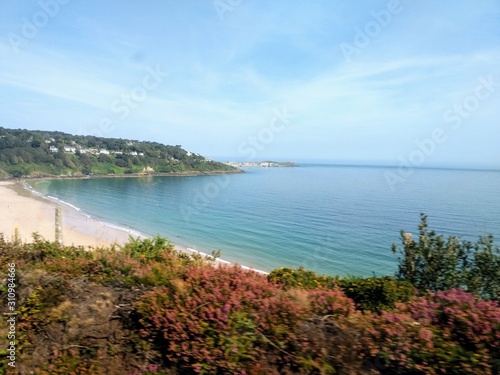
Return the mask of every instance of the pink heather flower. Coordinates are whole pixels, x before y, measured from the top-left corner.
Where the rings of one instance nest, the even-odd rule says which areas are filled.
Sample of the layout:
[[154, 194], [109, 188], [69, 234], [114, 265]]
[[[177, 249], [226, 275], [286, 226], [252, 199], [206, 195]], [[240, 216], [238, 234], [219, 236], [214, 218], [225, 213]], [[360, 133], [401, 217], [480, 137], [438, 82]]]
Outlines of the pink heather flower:
[[225, 303], [222, 310], [224, 313], [228, 313], [230, 309], [230, 305], [229, 303]]
[[432, 339], [433, 335], [432, 331], [429, 331], [431, 330], [423, 328], [419, 333], [419, 337], [421, 340], [428, 341]]
[[154, 364], [149, 364], [148, 369], [148, 371], [152, 372], [156, 372], [158, 370], [159, 366]]

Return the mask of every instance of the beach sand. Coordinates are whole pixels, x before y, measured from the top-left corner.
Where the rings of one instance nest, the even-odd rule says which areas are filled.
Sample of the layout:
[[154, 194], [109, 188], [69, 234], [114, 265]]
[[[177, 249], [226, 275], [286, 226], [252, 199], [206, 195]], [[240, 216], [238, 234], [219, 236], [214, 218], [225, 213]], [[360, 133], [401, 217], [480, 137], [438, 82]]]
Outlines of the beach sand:
[[36, 232], [48, 241], [55, 241], [55, 211], [57, 207], [61, 207], [62, 217], [62, 241], [64, 245], [89, 246], [95, 247], [106, 246], [114, 243], [121, 245], [127, 242], [130, 234], [126, 231], [111, 227], [83, 215], [71, 207], [45, 199], [27, 190], [19, 183], [7, 181], [0, 181], [0, 233], [3, 233], [6, 239], [10, 239], [14, 237], [16, 229], [21, 240], [25, 242], [32, 242], [32, 233]]
[[[89, 247], [106, 247], [114, 244], [123, 245], [129, 241], [130, 236], [135, 238], [145, 236], [131, 229], [115, 227], [83, 214], [73, 207], [38, 195], [27, 189], [20, 182], [0, 181], [0, 233], [4, 234], [5, 239], [10, 240], [17, 234], [23, 242], [32, 242], [32, 234], [36, 232], [48, 241], [55, 241], [56, 208], [60, 208], [62, 215], [62, 243], [67, 246], [71, 245]], [[175, 249], [191, 255], [197, 253], [203, 256], [208, 254], [173, 243]], [[215, 263], [221, 265], [230, 265], [231, 263], [218, 258]], [[253, 270], [265, 275], [265, 271]], [[248, 267], [240, 266], [244, 269], [252, 269]]]

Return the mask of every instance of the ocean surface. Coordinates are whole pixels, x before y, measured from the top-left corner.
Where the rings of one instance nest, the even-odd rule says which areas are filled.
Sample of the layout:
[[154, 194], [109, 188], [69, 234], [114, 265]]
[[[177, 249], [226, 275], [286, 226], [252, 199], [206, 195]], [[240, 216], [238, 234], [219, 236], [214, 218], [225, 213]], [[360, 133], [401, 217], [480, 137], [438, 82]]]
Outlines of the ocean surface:
[[496, 244], [500, 245], [500, 171], [447, 170], [443, 169], [416, 169], [411, 176], [398, 179], [396, 184], [387, 181], [387, 173], [399, 176], [396, 168], [304, 165], [294, 168], [247, 168], [245, 174], [186, 177], [100, 178], [93, 179], [40, 181], [34, 184], [34, 189], [46, 196], [52, 196], [79, 208], [81, 212], [103, 221], [152, 236], [158, 234], [168, 238], [174, 243], [208, 253], [220, 249], [223, 259], [268, 272], [281, 266], [294, 267], [301, 266], [320, 273], [334, 275], [358, 275], [362, 276], [394, 274], [397, 268], [397, 257], [391, 253], [391, 243], [400, 243], [400, 231], [405, 230], [417, 234], [421, 211], [428, 215], [429, 227], [440, 234], [460, 236], [465, 239], [476, 241], [481, 234], [494, 234]]

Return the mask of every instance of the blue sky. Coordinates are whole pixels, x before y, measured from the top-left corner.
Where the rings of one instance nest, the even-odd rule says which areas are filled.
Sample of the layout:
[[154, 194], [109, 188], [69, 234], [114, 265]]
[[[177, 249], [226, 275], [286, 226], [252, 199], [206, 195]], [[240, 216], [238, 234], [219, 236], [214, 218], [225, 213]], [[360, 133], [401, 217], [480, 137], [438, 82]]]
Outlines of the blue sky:
[[356, 1], [199, 0], [195, 1], [153, 0], [144, 1], [46, 0], [36, 1], [0, 0], [0, 127], [42, 129], [180, 144], [186, 149], [215, 159], [321, 161], [361, 164], [411, 164], [417, 166], [455, 166], [500, 168], [500, 1], [418, 1], [414, 0]]

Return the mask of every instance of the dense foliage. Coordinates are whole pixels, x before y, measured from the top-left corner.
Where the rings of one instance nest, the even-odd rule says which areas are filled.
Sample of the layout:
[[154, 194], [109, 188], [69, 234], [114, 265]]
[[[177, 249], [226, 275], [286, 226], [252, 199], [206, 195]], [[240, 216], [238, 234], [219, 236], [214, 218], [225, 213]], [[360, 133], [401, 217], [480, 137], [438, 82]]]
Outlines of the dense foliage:
[[168, 146], [154, 142], [141, 142], [131, 140], [72, 135], [59, 132], [37, 131], [5, 129], [0, 127], [0, 178], [27, 176], [62, 175], [76, 176], [84, 175], [133, 174], [146, 172], [167, 173], [200, 172], [234, 172], [238, 169], [228, 165], [209, 160], [200, 155], [187, 152], [180, 146]]
[[269, 280], [277, 283], [285, 289], [295, 288], [308, 289], [315, 289], [322, 287], [331, 289], [337, 287], [344, 292], [346, 296], [352, 299], [358, 309], [363, 311], [368, 310], [374, 311], [389, 310], [393, 308], [396, 302], [405, 302], [415, 295], [415, 288], [409, 282], [397, 280], [389, 276], [364, 278], [360, 277], [354, 277], [342, 278], [316, 274], [317, 273], [301, 268], [301, 267], [296, 270], [289, 268], [282, 267], [272, 271], [268, 276]]
[[419, 234], [417, 243], [404, 232], [401, 232], [403, 247], [399, 248], [396, 244], [393, 244], [393, 252], [399, 254], [399, 267], [397, 275], [399, 279], [408, 281], [418, 289], [423, 291], [427, 290], [434, 291], [455, 289], [460, 288], [479, 295], [485, 298], [500, 300], [500, 249], [494, 246], [492, 235], [482, 237], [474, 244], [451, 235], [446, 241], [442, 236], [428, 229], [427, 216], [422, 213], [419, 227]]
[[[17, 333], [16, 369], [9, 368], [3, 348], [0, 373], [71, 374], [332, 374], [499, 374], [500, 368], [500, 304], [460, 290], [421, 294], [406, 282], [387, 277], [362, 279], [321, 276], [306, 270], [279, 269], [266, 276], [234, 266], [213, 266], [213, 257], [192, 257], [174, 250], [169, 242], [159, 237], [143, 240], [133, 239], [122, 248], [87, 249], [50, 243], [35, 235], [33, 242], [26, 245], [15, 238], [9, 241], [0, 236], [0, 264], [16, 264]], [[0, 298], [7, 299], [7, 266], [0, 269]], [[0, 324], [0, 336], [7, 337], [8, 326], [4, 318]], [[2, 304], [2, 313], [6, 312], [6, 304]]]

